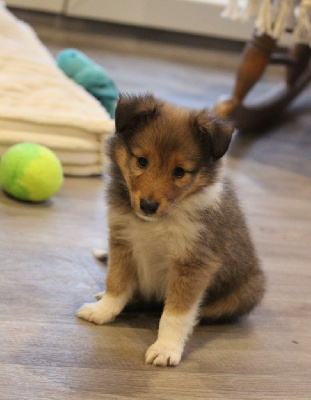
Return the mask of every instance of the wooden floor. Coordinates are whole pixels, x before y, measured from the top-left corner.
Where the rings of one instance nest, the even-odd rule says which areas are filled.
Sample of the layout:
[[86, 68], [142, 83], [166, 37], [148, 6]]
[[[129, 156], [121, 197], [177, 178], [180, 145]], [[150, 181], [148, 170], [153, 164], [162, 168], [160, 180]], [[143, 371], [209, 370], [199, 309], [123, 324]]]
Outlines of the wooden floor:
[[[238, 135], [230, 151], [229, 162], [268, 281], [267, 293], [261, 306], [249, 317], [235, 324], [198, 326], [188, 344], [181, 364], [175, 368], [158, 368], [144, 365], [144, 353], [156, 337], [159, 314], [154, 312], [125, 312], [112, 325], [99, 327], [76, 319], [75, 314], [78, 307], [104, 288], [105, 268], [92, 258], [91, 249], [107, 245], [106, 208], [103, 198], [105, 180], [101, 178], [67, 178], [61, 191], [49, 202], [39, 205], [19, 203], [0, 193], [0, 302], [0, 400], [15, 400], [180, 399], [309, 400], [311, 396], [311, 108], [311, 93], [308, 89], [295, 103], [278, 124], [260, 135]], [[160, 58], [106, 50], [105, 43], [93, 45], [93, 39], [86, 35], [80, 48], [103, 65], [115, 80], [120, 90], [132, 92], [151, 91], [169, 100], [192, 107], [211, 105], [220, 94], [230, 91], [233, 80], [233, 71]], [[59, 50], [73, 45], [75, 34], [55, 35], [52, 28], [48, 36], [46, 29], [42, 37], [54, 55]]]

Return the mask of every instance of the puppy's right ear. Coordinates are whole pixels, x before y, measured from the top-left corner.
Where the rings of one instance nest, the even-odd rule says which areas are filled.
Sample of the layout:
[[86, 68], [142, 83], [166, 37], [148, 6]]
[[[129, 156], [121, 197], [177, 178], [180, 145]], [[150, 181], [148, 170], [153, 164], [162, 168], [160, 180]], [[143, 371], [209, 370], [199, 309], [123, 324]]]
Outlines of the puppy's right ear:
[[221, 119], [215, 116], [207, 109], [204, 109], [195, 116], [194, 121], [194, 125], [199, 136], [202, 146], [206, 150], [206, 154], [210, 154], [214, 160], [221, 158], [227, 151], [229, 147], [232, 137], [234, 131], [234, 127], [232, 123], [223, 119]]
[[149, 94], [144, 95], [120, 95], [115, 112], [115, 117], [116, 133], [121, 133], [130, 134], [137, 130], [142, 128], [157, 116], [159, 109], [161, 105], [161, 101], [155, 99], [153, 95]]

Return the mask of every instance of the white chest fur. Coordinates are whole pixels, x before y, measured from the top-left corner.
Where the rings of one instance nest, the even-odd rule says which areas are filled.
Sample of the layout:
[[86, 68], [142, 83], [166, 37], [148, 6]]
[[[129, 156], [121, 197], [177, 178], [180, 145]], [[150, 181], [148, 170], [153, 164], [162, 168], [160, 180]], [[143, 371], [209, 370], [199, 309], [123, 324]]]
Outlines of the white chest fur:
[[139, 291], [146, 299], [150, 300], [154, 298], [160, 300], [164, 300], [167, 285], [168, 273], [173, 264], [175, 259], [182, 257], [193, 244], [197, 236], [198, 232], [199, 224], [193, 221], [187, 215], [179, 215], [178, 219], [174, 216], [168, 216], [156, 221], [145, 221], [140, 219], [134, 215], [123, 215], [123, 225], [122, 238], [126, 240], [131, 244], [133, 251], [133, 256], [137, 267]]
[[120, 234], [122, 238], [130, 243], [132, 247], [134, 260], [137, 266], [139, 291], [147, 299], [151, 299], [164, 300], [166, 291], [169, 272], [173, 265], [175, 260], [183, 258], [188, 252], [192, 250], [202, 229], [204, 229], [204, 222], [198, 217], [198, 213], [202, 208], [217, 206], [222, 187], [217, 184], [217, 188], [209, 188], [208, 192], [204, 191], [199, 195], [185, 201], [174, 209], [170, 214], [155, 221], [146, 221], [139, 218], [134, 214], [121, 214], [116, 210], [110, 210], [109, 216], [110, 220], [124, 227]]

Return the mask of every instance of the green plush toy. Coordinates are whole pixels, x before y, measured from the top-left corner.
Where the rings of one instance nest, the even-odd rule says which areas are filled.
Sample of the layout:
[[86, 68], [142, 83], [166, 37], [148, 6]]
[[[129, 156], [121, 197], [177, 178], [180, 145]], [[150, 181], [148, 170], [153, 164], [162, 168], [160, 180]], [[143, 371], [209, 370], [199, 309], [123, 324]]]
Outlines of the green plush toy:
[[9, 148], [6, 153], [2, 156], [0, 163], [0, 183], [3, 189], [6, 193], [19, 200], [34, 202], [40, 202], [46, 200], [57, 192], [63, 184], [63, 173], [61, 163], [54, 153], [46, 147], [32, 143], [20, 143]]
[[89, 58], [83, 53], [75, 49], [65, 49], [58, 54], [57, 59], [58, 66], [65, 74], [87, 90], [91, 94], [104, 106], [110, 115], [111, 118], [114, 118], [115, 107], [119, 96], [117, 89], [114, 83], [110, 78], [105, 70], [99, 65]]

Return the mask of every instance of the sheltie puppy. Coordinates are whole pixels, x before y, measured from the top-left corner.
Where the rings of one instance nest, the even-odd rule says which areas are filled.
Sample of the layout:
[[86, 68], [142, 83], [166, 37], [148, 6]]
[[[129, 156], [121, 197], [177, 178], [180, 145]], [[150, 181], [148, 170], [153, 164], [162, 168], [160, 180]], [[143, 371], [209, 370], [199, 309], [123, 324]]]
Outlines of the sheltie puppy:
[[180, 362], [186, 341], [196, 323], [201, 319], [216, 321], [236, 318], [248, 313], [261, 301], [264, 291], [264, 276], [261, 270], [233, 187], [223, 169], [223, 157], [227, 151], [233, 134], [233, 127], [228, 123], [216, 118], [206, 109], [199, 111], [181, 108], [149, 95], [121, 96], [115, 114], [116, 131], [108, 143], [108, 153], [111, 161], [109, 182], [107, 191], [109, 210], [108, 216], [110, 233], [109, 246], [109, 261], [105, 292], [99, 294], [97, 302], [83, 305], [78, 312], [78, 317], [96, 324], [105, 324], [113, 321], [128, 303], [139, 296], [142, 300], [163, 302], [164, 308], [159, 324], [158, 339], [146, 352], [145, 363], [163, 366], [175, 366]]

